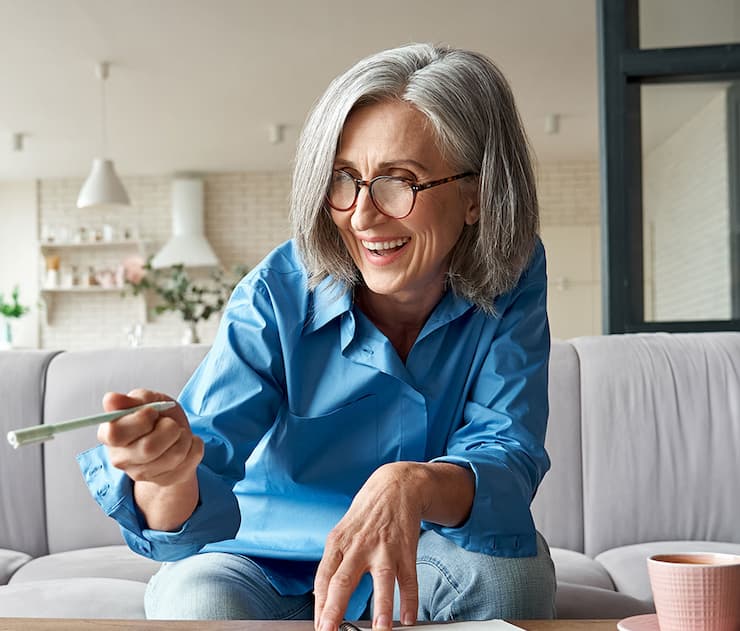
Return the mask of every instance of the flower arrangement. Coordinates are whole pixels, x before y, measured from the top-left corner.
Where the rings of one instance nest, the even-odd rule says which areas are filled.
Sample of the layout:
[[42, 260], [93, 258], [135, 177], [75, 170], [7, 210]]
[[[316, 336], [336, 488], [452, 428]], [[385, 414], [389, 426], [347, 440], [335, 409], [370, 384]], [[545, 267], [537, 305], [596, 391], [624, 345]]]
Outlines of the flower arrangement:
[[156, 269], [151, 266], [151, 256], [146, 262], [139, 257], [132, 257], [123, 262], [125, 283], [129, 286], [132, 294], [136, 296], [147, 290], [156, 295], [158, 302], [153, 308], [154, 313], [158, 315], [168, 311], [178, 312], [188, 326], [187, 341], [194, 343], [200, 342], [196, 326], [199, 321], [206, 320], [223, 309], [237, 283], [247, 270], [247, 266], [236, 266], [232, 275], [227, 278], [226, 272], [220, 268], [210, 273], [209, 278], [197, 279], [190, 276], [183, 265], [176, 265], [163, 269]]
[[21, 305], [19, 301], [19, 289], [16, 285], [11, 294], [11, 298], [12, 302], [6, 302], [3, 293], [0, 291], [0, 315], [3, 316], [0, 326], [0, 349], [8, 349], [12, 348], [13, 342], [12, 336], [11, 319], [16, 319], [21, 317], [29, 311], [29, 307]]
[[7, 318], [19, 318], [29, 311], [29, 307], [24, 306], [19, 303], [19, 289], [16, 284], [11, 294], [12, 303], [6, 303], [2, 292], [0, 292], [0, 315], [1, 315]]

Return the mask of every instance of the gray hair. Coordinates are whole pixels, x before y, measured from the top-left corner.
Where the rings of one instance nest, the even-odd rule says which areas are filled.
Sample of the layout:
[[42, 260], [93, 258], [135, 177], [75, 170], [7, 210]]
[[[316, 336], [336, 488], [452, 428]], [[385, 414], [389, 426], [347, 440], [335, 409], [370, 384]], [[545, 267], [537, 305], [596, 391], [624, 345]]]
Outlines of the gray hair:
[[328, 276], [350, 291], [363, 281], [326, 207], [326, 197], [340, 135], [350, 111], [365, 104], [396, 99], [410, 103], [428, 117], [441, 152], [452, 168], [478, 173], [480, 221], [466, 226], [452, 252], [447, 278], [449, 288], [487, 313], [493, 313], [493, 298], [513, 288], [532, 254], [539, 226], [539, 214], [529, 146], [508, 82], [498, 68], [486, 57], [474, 52], [427, 44], [411, 44], [366, 57], [333, 81], [307, 117], [297, 148], [291, 198], [291, 218], [294, 237], [306, 267], [311, 290]]

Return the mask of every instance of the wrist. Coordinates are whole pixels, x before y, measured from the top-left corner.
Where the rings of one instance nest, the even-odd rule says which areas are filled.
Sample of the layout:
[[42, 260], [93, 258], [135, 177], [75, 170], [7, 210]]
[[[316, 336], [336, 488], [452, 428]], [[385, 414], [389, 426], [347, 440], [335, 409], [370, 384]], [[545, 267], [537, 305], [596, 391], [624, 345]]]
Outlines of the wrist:
[[406, 461], [385, 464], [377, 472], [386, 477], [382, 484], [397, 484], [404, 490], [404, 495], [415, 503], [423, 521], [432, 504], [434, 491], [434, 478], [429, 463]]

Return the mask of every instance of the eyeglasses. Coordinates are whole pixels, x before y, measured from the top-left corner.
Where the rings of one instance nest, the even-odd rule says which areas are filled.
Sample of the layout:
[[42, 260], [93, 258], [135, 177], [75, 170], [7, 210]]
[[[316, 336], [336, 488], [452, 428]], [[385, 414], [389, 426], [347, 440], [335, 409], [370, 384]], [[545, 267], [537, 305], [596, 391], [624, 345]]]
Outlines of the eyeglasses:
[[422, 184], [417, 184], [403, 178], [390, 176], [378, 176], [368, 181], [356, 178], [344, 170], [334, 170], [327, 197], [328, 205], [338, 211], [348, 211], [355, 206], [361, 187], [367, 185], [371, 200], [379, 212], [392, 218], [401, 219], [407, 217], [413, 210], [418, 192], [476, 174], [471, 171]]

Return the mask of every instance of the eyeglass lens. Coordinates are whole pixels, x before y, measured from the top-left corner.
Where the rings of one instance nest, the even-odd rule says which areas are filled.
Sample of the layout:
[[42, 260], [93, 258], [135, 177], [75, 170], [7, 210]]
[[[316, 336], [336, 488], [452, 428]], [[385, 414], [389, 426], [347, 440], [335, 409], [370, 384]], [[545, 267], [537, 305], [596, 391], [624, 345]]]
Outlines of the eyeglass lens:
[[[402, 217], [408, 214], [413, 204], [414, 194], [410, 184], [399, 178], [381, 176], [372, 180], [369, 185], [371, 199], [381, 212], [394, 217]], [[340, 210], [349, 210], [355, 203], [360, 187], [352, 176], [342, 171], [334, 171], [329, 194], [329, 201], [334, 208]]]

